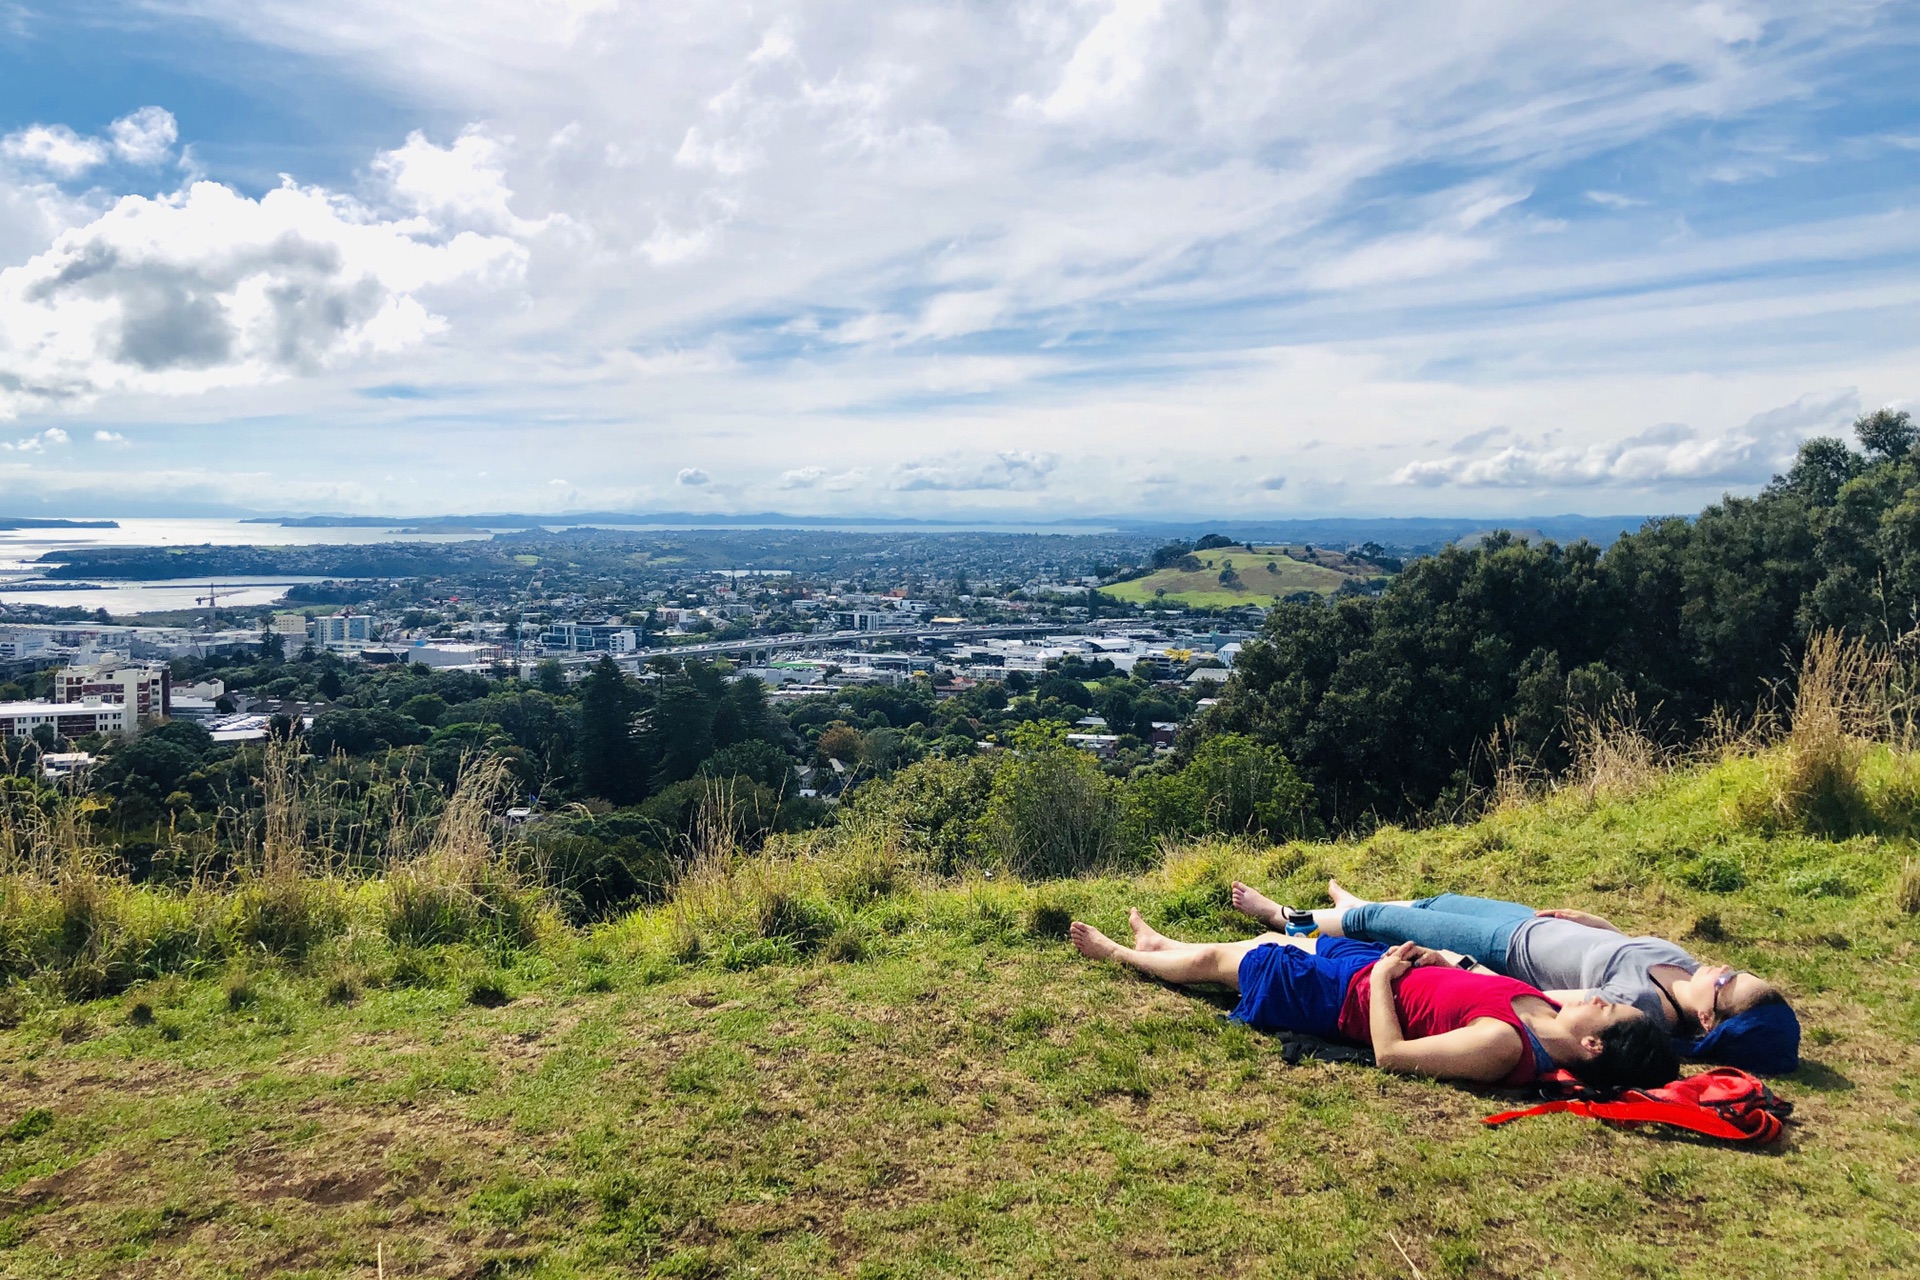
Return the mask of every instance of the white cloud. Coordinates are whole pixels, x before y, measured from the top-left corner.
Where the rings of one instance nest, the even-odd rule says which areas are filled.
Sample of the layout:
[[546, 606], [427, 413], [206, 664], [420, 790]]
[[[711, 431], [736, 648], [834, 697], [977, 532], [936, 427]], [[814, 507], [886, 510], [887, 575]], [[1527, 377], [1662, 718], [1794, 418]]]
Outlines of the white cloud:
[[[1583, 446], [1554, 447], [1545, 442], [1516, 441], [1483, 458], [1457, 453], [1449, 457], [1412, 461], [1393, 474], [1392, 483], [1428, 487], [1447, 485], [1475, 488], [1544, 488], [1661, 485], [1704, 482], [1757, 483], [1786, 466], [1801, 440], [1811, 434], [1840, 429], [1859, 412], [1860, 399], [1855, 388], [1803, 396], [1790, 404], [1752, 416], [1743, 426], [1720, 436], [1703, 437], [1686, 424], [1664, 423], [1623, 439]], [[1488, 431], [1460, 442], [1470, 449], [1496, 436]]]
[[710, 483], [711, 477], [707, 472], [699, 468], [689, 467], [678, 471], [676, 475], [676, 484], [681, 486], [694, 487], [703, 486]]
[[1693, 7], [1687, 11], [1687, 19], [1714, 38], [1727, 44], [1738, 44], [1758, 40], [1765, 30], [1762, 22], [1736, 5], [1705, 3]]
[[435, 145], [420, 130], [410, 133], [402, 147], [379, 153], [371, 168], [385, 179], [394, 199], [445, 227], [521, 235], [540, 229], [546, 222], [528, 222], [516, 217], [509, 205], [513, 194], [506, 181], [507, 144], [478, 125], [468, 125], [448, 148]]
[[113, 445], [126, 444], [129, 438], [124, 434], [104, 429], [94, 431], [93, 438], [98, 443]]
[[807, 466], [783, 472], [776, 486], [782, 491], [821, 490], [838, 493], [845, 492], [861, 485], [869, 477], [865, 468], [852, 468], [837, 474], [822, 466]]
[[987, 460], [956, 455], [942, 458], [907, 461], [894, 467], [889, 479], [889, 488], [903, 492], [926, 491], [957, 491], [1040, 490], [1058, 465], [1059, 458], [1051, 453], [1020, 450], [1002, 451]]
[[1016, 104], [1055, 122], [1097, 115], [1127, 103], [1140, 89], [1148, 77], [1155, 51], [1154, 44], [1166, 5], [1164, 0], [1108, 0], [1106, 11], [1075, 46], [1052, 92], [1038, 102], [1025, 95]]
[[36, 124], [0, 138], [0, 156], [46, 171], [58, 178], [69, 179], [77, 177], [106, 161], [108, 153], [107, 147], [97, 139], [81, 136], [64, 124], [48, 125]]
[[70, 442], [69, 434], [59, 427], [50, 427], [36, 434], [10, 442], [0, 442], [0, 450], [11, 452], [44, 452], [47, 446], [64, 446]]
[[158, 165], [169, 157], [173, 144], [179, 139], [176, 119], [169, 111], [157, 106], [146, 106], [113, 122], [109, 129], [114, 153], [126, 163], [144, 166]]
[[1601, 190], [1589, 190], [1585, 194], [1587, 200], [1606, 208], [1623, 209], [1643, 206], [1647, 204], [1645, 200], [1627, 196], [1620, 193]]
[[1351, 289], [1443, 275], [1482, 262], [1494, 255], [1495, 248], [1489, 241], [1447, 233], [1430, 232], [1383, 238], [1336, 259], [1310, 267], [1305, 278], [1310, 287], [1323, 290]]
[[339, 195], [288, 183], [256, 200], [214, 183], [200, 181], [174, 197], [123, 197], [93, 221], [60, 234], [51, 248], [18, 267], [0, 271], [0, 416], [13, 416], [25, 408], [85, 402], [111, 390], [181, 395], [226, 386], [254, 385], [416, 345], [445, 326], [420, 295], [455, 281], [513, 279], [524, 266], [525, 252], [514, 240], [463, 232], [437, 245], [414, 238], [409, 224], [385, 222]]

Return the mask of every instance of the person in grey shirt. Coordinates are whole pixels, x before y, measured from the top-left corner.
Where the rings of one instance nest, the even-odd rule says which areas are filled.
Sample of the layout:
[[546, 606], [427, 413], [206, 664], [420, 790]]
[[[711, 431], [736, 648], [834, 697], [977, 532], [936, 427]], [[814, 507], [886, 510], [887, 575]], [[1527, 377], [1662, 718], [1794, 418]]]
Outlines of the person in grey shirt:
[[1602, 917], [1574, 910], [1539, 910], [1519, 904], [1450, 893], [1417, 900], [1375, 902], [1362, 899], [1329, 881], [1334, 907], [1310, 912], [1291, 911], [1240, 882], [1233, 883], [1233, 906], [1270, 927], [1391, 944], [1405, 941], [1466, 957], [1496, 972], [1521, 980], [1564, 1002], [1593, 994], [1638, 1008], [1674, 1036], [1683, 1055], [1771, 1072], [1792, 1071], [1798, 1064], [1799, 1024], [1782, 996], [1763, 978], [1723, 965], [1705, 963], [1670, 941], [1648, 936], [1628, 936]]

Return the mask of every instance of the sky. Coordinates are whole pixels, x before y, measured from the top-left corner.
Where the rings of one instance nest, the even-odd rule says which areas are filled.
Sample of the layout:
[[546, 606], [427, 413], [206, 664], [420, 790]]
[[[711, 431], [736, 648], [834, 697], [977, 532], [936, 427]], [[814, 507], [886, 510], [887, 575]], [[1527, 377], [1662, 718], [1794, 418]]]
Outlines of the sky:
[[1842, 434], [1861, 412], [1920, 403], [1920, 6], [1910, 3], [1255, 2], [1147, 0], [634, 3], [630, 0], [0, 0], [0, 514], [749, 512], [1019, 519], [1678, 513], [1766, 484], [1810, 434]]

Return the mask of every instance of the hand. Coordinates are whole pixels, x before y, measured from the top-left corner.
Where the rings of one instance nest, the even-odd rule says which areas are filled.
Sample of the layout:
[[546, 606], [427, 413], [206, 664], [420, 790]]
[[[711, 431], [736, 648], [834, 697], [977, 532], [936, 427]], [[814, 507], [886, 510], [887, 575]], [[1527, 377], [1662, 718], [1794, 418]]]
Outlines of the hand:
[[1404, 942], [1389, 949], [1373, 966], [1372, 979], [1376, 982], [1384, 981], [1390, 983], [1396, 981], [1409, 970], [1415, 959], [1414, 953], [1420, 949], [1410, 942]]
[[1536, 917], [1545, 917], [1565, 920], [1593, 928], [1618, 932], [1617, 927], [1607, 920], [1594, 914], [1572, 909], [1542, 909], [1535, 912]]

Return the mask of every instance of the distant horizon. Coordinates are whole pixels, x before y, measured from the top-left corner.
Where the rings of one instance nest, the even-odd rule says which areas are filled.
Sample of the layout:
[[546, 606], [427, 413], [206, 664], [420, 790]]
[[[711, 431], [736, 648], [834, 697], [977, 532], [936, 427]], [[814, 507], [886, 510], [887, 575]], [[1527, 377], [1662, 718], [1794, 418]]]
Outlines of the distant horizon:
[[1065, 516], [1053, 520], [1008, 518], [988, 514], [926, 518], [885, 514], [825, 516], [767, 511], [745, 513], [572, 511], [568, 512], [484, 512], [399, 516], [322, 513], [252, 513], [234, 514], [19, 516], [0, 513], [0, 527], [77, 527], [88, 521], [214, 521], [261, 528], [263, 542], [279, 534], [266, 532], [302, 528], [489, 530], [603, 526], [667, 531], [808, 529], [851, 532], [920, 529], [930, 532], [1015, 532], [1023, 530], [1057, 530], [1063, 533], [1142, 533], [1174, 539], [1210, 532], [1285, 541], [1315, 541], [1345, 535], [1358, 542], [1405, 536], [1397, 545], [1458, 538], [1501, 529], [1535, 533], [1558, 540], [1609, 540], [1648, 521], [1687, 513], [1588, 515], [1576, 513], [1501, 515], [1268, 517], [1220, 515], [1147, 517], [1116, 514]]

